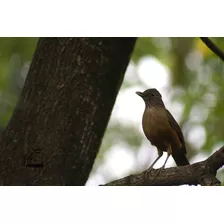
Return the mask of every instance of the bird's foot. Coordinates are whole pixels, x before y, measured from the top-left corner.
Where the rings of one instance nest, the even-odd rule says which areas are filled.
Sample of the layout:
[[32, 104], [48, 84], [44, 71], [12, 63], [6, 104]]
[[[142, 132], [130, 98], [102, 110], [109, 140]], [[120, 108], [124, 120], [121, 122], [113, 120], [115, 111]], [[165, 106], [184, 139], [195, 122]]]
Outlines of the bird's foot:
[[156, 179], [157, 175], [158, 177], [160, 173], [164, 168], [165, 170], [165, 166], [162, 166], [162, 167], [158, 169], [157, 173], [155, 174], [154, 179]]
[[164, 168], [163, 165], [162, 167], [158, 169], [157, 173], [155, 175], [156, 178]]
[[154, 182], [155, 181], [157, 176], [159, 176], [160, 172], [164, 169], [165, 169], [165, 166], [162, 166], [162, 167], [158, 169], [154, 176], [153, 177], [151, 171], [154, 169], [152, 167], [148, 168], [146, 172], [145, 173], [145, 178], [147, 181], [151, 179], [152, 183], [153, 186]]
[[149, 178], [152, 177], [151, 172], [153, 169], [152, 165], [151, 167], [149, 167], [145, 173], [145, 179], [147, 180], [151, 179]]

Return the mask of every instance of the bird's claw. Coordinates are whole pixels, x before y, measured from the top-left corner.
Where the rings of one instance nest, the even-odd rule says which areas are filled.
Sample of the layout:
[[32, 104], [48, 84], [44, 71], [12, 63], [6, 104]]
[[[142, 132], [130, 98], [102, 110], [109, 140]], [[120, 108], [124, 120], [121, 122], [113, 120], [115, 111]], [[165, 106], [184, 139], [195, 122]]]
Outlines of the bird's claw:
[[151, 167], [149, 168], [148, 168], [145, 174], [145, 179], [148, 180], [150, 179], [151, 176], [152, 178], [151, 171], [154, 169]]

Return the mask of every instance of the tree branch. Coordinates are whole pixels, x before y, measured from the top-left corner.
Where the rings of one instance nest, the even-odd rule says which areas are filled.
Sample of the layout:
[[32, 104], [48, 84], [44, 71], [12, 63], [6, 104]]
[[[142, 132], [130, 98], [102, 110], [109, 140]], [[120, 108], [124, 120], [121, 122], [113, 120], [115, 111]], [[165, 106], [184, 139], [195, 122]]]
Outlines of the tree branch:
[[224, 146], [221, 148], [208, 158], [204, 161], [195, 163], [191, 165], [168, 168], [161, 171], [159, 175], [155, 179], [158, 169], [152, 169], [151, 171], [147, 170], [141, 173], [128, 176], [118, 180], [113, 181], [104, 185], [99, 186], [163, 186], [182, 185], [186, 184], [191, 185], [195, 185], [199, 184], [205, 186], [216, 186], [220, 185], [220, 181], [216, 177], [217, 170], [224, 165]]
[[200, 37], [200, 38], [209, 49], [214, 53], [221, 59], [224, 61], [224, 52], [218, 47], [207, 37]]

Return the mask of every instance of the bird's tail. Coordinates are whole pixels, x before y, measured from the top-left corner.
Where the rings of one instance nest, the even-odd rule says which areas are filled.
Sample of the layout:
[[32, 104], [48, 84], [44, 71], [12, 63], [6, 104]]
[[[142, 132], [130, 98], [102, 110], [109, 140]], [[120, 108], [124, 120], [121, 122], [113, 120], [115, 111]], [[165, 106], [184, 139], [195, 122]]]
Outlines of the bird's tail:
[[186, 150], [184, 149], [180, 148], [182, 149], [174, 150], [176, 151], [172, 153], [172, 156], [177, 165], [177, 166], [181, 166], [190, 165], [190, 164], [184, 152]]

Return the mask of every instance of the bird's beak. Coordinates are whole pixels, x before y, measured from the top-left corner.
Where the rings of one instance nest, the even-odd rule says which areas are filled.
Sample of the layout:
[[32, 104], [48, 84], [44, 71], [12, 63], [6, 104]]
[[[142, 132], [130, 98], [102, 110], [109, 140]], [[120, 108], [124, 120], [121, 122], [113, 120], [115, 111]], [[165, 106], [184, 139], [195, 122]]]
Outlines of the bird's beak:
[[135, 93], [141, 97], [143, 97], [144, 96], [142, 92], [138, 92], [138, 91]]

